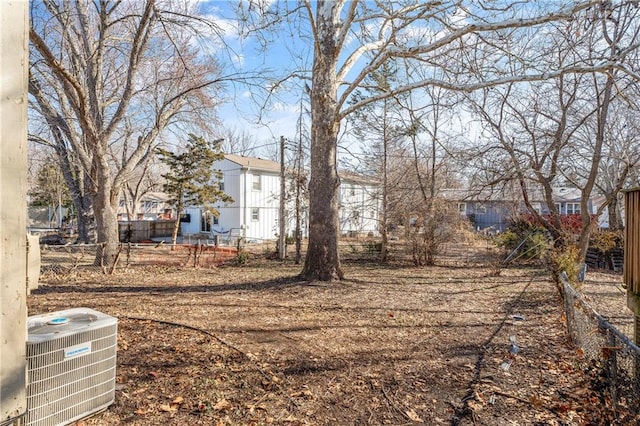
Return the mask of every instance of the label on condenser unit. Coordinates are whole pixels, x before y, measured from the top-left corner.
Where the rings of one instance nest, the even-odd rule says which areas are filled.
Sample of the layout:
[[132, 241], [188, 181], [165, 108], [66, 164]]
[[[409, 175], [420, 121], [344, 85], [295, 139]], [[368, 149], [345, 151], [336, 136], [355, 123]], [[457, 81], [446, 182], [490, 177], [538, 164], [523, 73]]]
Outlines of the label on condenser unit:
[[91, 353], [92, 350], [91, 341], [84, 343], [68, 347], [64, 349], [64, 359], [85, 355]]

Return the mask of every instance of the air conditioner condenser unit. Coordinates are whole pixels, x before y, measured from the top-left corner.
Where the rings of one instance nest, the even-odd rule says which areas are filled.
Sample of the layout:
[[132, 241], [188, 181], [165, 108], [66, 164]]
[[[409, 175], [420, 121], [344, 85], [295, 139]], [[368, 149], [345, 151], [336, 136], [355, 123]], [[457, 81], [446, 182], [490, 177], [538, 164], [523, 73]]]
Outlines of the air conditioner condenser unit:
[[25, 422], [27, 426], [55, 426], [68, 424], [97, 412], [111, 405], [115, 398], [115, 385], [117, 334], [117, 319], [94, 310], [86, 308], [75, 308], [62, 311], [28, 317], [27, 356], [27, 413]]

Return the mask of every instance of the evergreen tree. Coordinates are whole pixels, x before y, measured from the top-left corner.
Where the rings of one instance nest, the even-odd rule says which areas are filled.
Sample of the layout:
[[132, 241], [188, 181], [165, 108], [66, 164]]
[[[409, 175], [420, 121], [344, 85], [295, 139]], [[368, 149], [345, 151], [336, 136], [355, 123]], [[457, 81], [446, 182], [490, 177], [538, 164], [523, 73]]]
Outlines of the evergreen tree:
[[219, 211], [212, 206], [215, 202], [221, 201], [226, 203], [233, 202], [232, 198], [220, 189], [221, 171], [212, 168], [214, 162], [223, 159], [224, 155], [220, 150], [221, 140], [209, 142], [190, 133], [184, 152], [176, 153], [159, 148], [157, 152], [161, 161], [168, 166], [169, 171], [162, 175], [166, 181], [162, 189], [171, 197], [169, 201], [176, 209], [177, 214], [172, 237], [172, 245], [175, 246], [180, 224], [180, 217], [186, 207], [197, 205], [208, 206], [211, 213], [215, 216], [219, 215]]
[[59, 167], [54, 161], [47, 161], [38, 171], [34, 187], [29, 192], [31, 206], [49, 207], [56, 206], [68, 207], [73, 204], [70, 195]]

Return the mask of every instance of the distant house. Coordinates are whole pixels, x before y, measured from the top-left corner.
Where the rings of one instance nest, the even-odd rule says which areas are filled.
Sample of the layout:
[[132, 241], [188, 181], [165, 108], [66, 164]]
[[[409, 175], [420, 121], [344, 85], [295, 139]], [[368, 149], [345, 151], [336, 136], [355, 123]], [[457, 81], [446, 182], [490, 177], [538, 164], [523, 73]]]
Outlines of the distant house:
[[[448, 189], [443, 192], [446, 199], [456, 203], [459, 214], [468, 218], [476, 230], [485, 230], [501, 232], [505, 230], [509, 220], [519, 214], [527, 214], [528, 212], [520, 195], [516, 193], [512, 194], [499, 191], [495, 192], [487, 191], [474, 191], [458, 189]], [[555, 206], [560, 215], [576, 215], [581, 213], [581, 191], [574, 188], [560, 187], [554, 189], [554, 200]], [[541, 194], [533, 192], [530, 196], [530, 202], [536, 211], [543, 215], [550, 214], [550, 209]], [[591, 198], [588, 203], [589, 213], [594, 213], [594, 202]]]
[[[213, 167], [222, 172], [221, 189], [233, 198], [234, 202], [227, 205], [219, 203], [214, 206], [219, 212], [219, 217], [214, 217], [206, 206], [192, 206], [186, 209], [186, 215], [182, 218], [181, 231], [182, 235], [206, 234], [211, 237], [226, 238], [235, 238], [242, 237], [248, 240], [276, 240], [279, 230], [280, 176], [280, 164], [273, 161], [257, 158], [226, 154], [224, 159], [215, 163]], [[346, 172], [341, 172], [340, 199], [340, 225], [342, 234], [362, 234], [377, 233], [378, 204], [374, 181]], [[293, 199], [288, 199], [286, 205], [288, 221], [287, 228], [289, 234], [293, 234]], [[307, 235], [308, 213], [305, 209], [302, 214], [303, 235]]]
[[234, 202], [227, 205], [218, 202], [214, 207], [220, 212], [218, 218], [211, 214], [206, 206], [193, 206], [186, 209], [186, 216], [183, 220], [181, 228], [182, 235], [195, 234], [208, 234], [221, 237], [241, 237], [251, 240], [266, 240], [275, 239], [278, 231], [279, 202], [280, 186], [280, 165], [273, 161], [257, 158], [227, 154], [224, 159], [216, 162], [213, 167], [222, 172], [221, 189], [233, 198]]
[[[148, 192], [141, 197], [136, 206], [133, 206], [133, 202], [122, 197], [119, 203], [117, 215], [119, 221], [148, 220], [169, 220], [175, 218], [175, 209], [168, 202], [169, 196], [162, 192]], [[133, 217], [128, 216], [134, 212]]]
[[[553, 189], [555, 206], [560, 215], [564, 215], [581, 214], [581, 191], [575, 188], [561, 187]], [[531, 203], [537, 212], [544, 215], [549, 214], [551, 210], [544, 200], [542, 194], [534, 193], [530, 195]], [[592, 213], [593, 205], [592, 200], [589, 200], [588, 206], [589, 208], [589, 212]]]
[[340, 230], [342, 235], [354, 236], [363, 235], [379, 235], [379, 220], [380, 206], [379, 181], [370, 177], [360, 175], [345, 171], [340, 171], [339, 206], [339, 216]]
[[515, 216], [520, 210], [521, 202], [511, 195], [504, 193], [485, 191], [473, 191], [461, 189], [445, 189], [443, 193], [444, 198], [456, 204], [457, 211], [463, 217], [469, 220], [472, 224], [475, 230], [479, 231], [484, 230], [498, 232], [503, 232], [506, 228], [509, 220]]

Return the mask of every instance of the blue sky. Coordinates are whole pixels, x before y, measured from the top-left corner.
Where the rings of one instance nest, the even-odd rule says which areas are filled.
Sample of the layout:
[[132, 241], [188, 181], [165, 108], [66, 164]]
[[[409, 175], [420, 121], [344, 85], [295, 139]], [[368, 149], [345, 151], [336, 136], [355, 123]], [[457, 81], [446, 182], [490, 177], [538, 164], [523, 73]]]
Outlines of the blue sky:
[[[258, 37], [240, 38], [239, 33], [239, 20], [233, 8], [238, 2], [199, 0], [198, 7], [203, 16], [217, 23], [224, 36], [224, 42], [230, 50], [226, 52], [218, 37], [210, 37], [211, 45], [218, 48], [215, 53], [217, 57], [224, 59], [229, 67], [241, 72], [260, 72], [262, 76], [271, 76], [274, 82], [293, 72], [309, 77], [312, 60], [312, 41], [303, 35], [309, 32], [308, 17], [281, 23], [278, 28], [262, 33], [262, 37], [268, 38], [269, 43], [262, 45]], [[298, 121], [300, 114], [300, 102], [304, 92], [304, 82], [300, 79], [292, 79], [285, 82], [270, 101], [265, 109], [260, 110], [259, 102], [265, 99], [260, 97], [264, 92], [247, 86], [237, 85], [227, 93], [228, 100], [218, 112], [224, 127], [242, 131], [255, 136], [258, 146], [271, 145], [270, 153], [275, 153], [280, 136], [292, 139], [296, 138]], [[405, 31], [402, 35], [407, 41], [432, 36], [435, 28], [426, 26], [415, 25]], [[363, 23], [362, 31], [371, 33], [373, 38], [380, 31], [384, 32], [384, 28], [376, 27], [381, 23], [374, 19]], [[277, 2], [277, 0], [263, 0], [265, 4], [275, 8], [293, 7], [297, 2]], [[341, 142], [352, 152], [359, 152], [360, 143], [346, 137]], [[361, 44], [354, 38], [349, 38], [343, 52], [344, 57]], [[465, 23], [466, 15], [454, 13], [449, 17], [458, 24]], [[357, 62], [349, 76], [359, 71], [361, 63]], [[453, 125], [459, 133], [461, 125], [459, 121]], [[348, 153], [346, 149], [339, 149], [339, 155]], [[262, 123], [256, 123], [261, 112]], [[309, 127], [310, 118], [307, 113], [306, 123]], [[342, 129], [346, 129], [347, 123], [343, 123]]]
[[[262, 77], [269, 76], [275, 81], [281, 79], [292, 71], [310, 67], [311, 56], [309, 52], [309, 45], [299, 38], [298, 34], [281, 31], [264, 34], [269, 38], [266, 50], [257, 37], [241, 38], [239, 35], [238, 20], [232, 7], [236, 4], [225, 1], [201, 1], [199, 5], [201, 13], [208, 18], [214, 20], [224, 33], [224, 41], [231, 49], [227, 52], [223, 51], [224, 46], [214, 37], [210, 39], [217, 48], [216, 56], [224, 61], [229, 72], [259, 72]], [[267, 107], [261, 110], [260, 103], [264, 102], [264, 92], [244, 85], [229, 85], [228, 100], [218, 112], [224, 127], [240, 130], [252, 134], [260, 145], [269, 144], [276, 144], [280, 137], [295, 138], [297, 132], [296, 128], [300, 113], [300, 97], [302, 93], [303, 84], [300, 79], [290, 79], [283, 86], [268, 103]], [[265, 88], [268, 83], [264, 81], [260, 85]], [[260, 115], [261, 123], [257, 123]]]

